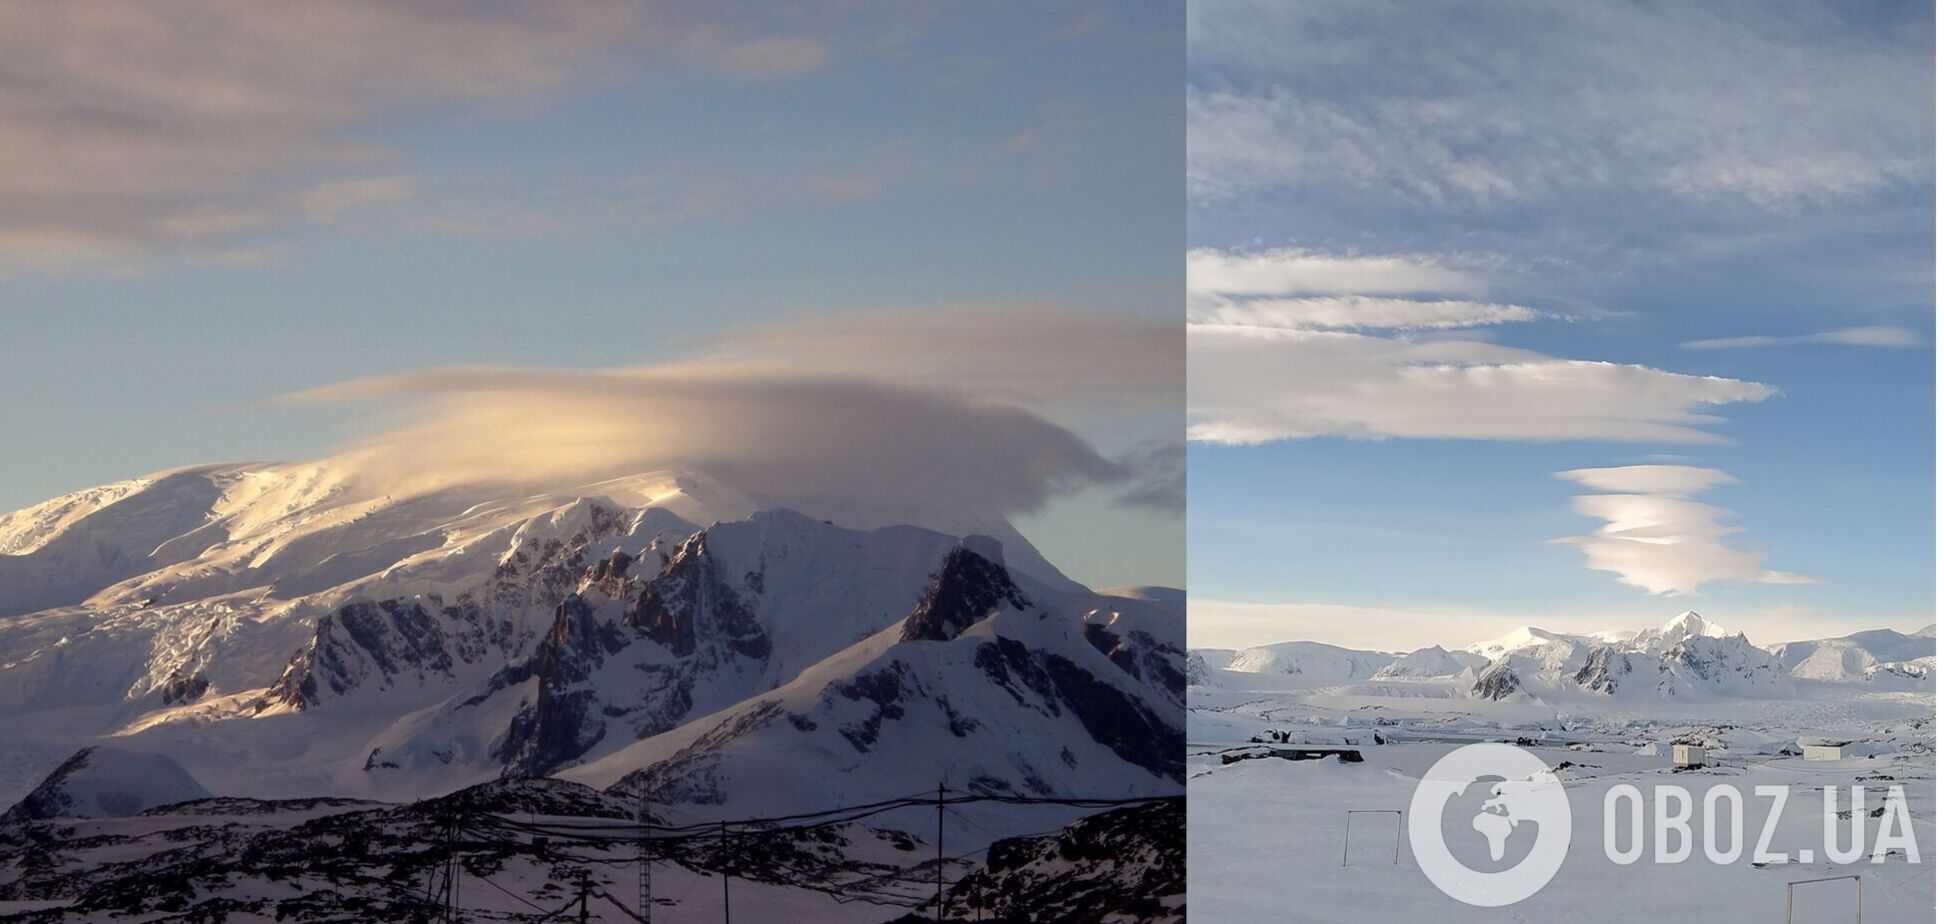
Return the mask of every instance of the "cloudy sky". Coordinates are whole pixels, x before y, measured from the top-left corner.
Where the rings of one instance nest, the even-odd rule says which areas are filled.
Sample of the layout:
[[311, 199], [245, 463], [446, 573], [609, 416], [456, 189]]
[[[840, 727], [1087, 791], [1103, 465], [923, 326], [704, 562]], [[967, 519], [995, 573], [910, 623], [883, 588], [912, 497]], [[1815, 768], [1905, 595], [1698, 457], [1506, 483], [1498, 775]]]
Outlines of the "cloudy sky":
[[1547, 4], [1195, 0], [1189, 11], [1188, 278], [1191, 641], [1227, 647], [1303, 638], [1374, 648], [1467, 644], [1527, 623], [1571, 631], [1656, 624], [1689, 607], [1763, 642], [1933, 621], [1933, 23], [1928, 3]]
[[[401, 465], [489, 472], [495, 458], [571, 478], [610, 467], [708, 458], [768, 484], [802, 476], [806, 491], [883, 491], [907, 502], [921, 481], [953, 483], [936, 501], [1012, 515], [1053, 561], [1090, 584], [1180, 583], [1182, 13], [1178, 4], [733, 4], [608, 2], [446, 4], [125, 2], [0, 7], [0, 373], [0, 509], [178, 464], [385, 450]], [[526, 433], [571, 447], [572, 453], [515, 455]], [[883, 446], [872, 469], [857, 454]]]

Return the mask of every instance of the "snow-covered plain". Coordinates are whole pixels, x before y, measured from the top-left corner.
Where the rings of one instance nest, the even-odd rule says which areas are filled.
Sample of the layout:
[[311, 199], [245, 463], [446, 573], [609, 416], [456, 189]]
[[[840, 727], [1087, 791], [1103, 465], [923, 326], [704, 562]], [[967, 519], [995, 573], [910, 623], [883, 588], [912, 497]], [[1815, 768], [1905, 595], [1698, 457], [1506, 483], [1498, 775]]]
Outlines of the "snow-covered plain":
[[[1190, 690], [1189, 902], [1198, 918], [1234, 922], [1611, 921], [1784, 921], [1787, 882], [1861, 873], [1865, 921], [1934, 921], [1936, 820], [1935, 695], [1929, 678], [1869, 668], [1878, 663], [1934, 665], [1934, 641], [1927, 633], [1796, 643], [1770, 651], [1784, 676], [1769, 679], [1760, 655], [1693, 663], [1734, 664], [1734, 680], [1725, 690], [1675, 671], [1674, 682], [1629, 689], [1626, 678], [1604, 693], [1571, 682], [1596, 650], [1614, 644], [1640, 668], [1697, 635], [1711, 654], [1735, 637], [1710, 624], [1678, 626], [1580, 639], [1535, 630], [1467, 650], [1524, 672], [1522, 686], [1495, 699], [1476, 666], [1437, 678], [1385, 673], [1382, 653], [1352, 653], [1377, 667], [1358, 679], [1323, 678], [1348, 660], [1336, 655], [1325, 670], [1294, 673], [1230, 670], [1222, 652], [1200, 652], [1210, 666]], [[1465, 743], [1519, 740], [1559, 773], [1573, 811], [1572, 843], [1561, 871], [1539, 894], [1503, 909], [1474, 908], [1444, 895], [1427, 878], [1390, 815], [1345, 815], [1351, 809], [1408, 810], [1414, 789], [1433, 762]], [[1716, 866], [1699, 850], [1682, 863], [1615, 865], [1604, 852], [1603, 799], [1610, 786], [1631, 783], [1651, 798], [1656, 784], [1680, 786], [1699, 808], [1704, 791], [1723, 782], [1741, 790], [1746, 811], [1743, 851], [1734, 863]], [[1919, 864], [1894, 853], [1886, 863], [1833, 864], [1824, 859], [1822, 789], [1827, 786], [1865, 785], [1874, 812], [1891, 784], [1903, 786], [1920, 849]], [[1514, 830], [1502, 863], [1493, 864], [1464, 812], [1447, 809], [1445, 841], [1468, 867], [1490, 871], [1517, 863], [1532, 847], [1531, 825]], [[1801, 886], [1796, 895], [1796, 922], [1852, 921], [1855, 891], [1847, 881]], [[1250, 741], [1282, 740], [1357, 747], [1364, 761], [1252, 759], [1223, 764], [1220, 756], [1266, 750]], [[1785, 785], [1791, 791], [1770, 847], [1791, 861], [1756, 865], [1752, 856], [1770, 801], [1754, 792], [1757, 785]], [[1799, 755], [1804, 742], [1852, 741], [1859, 757], [1810, 762]], [[1712, 767], [1676, 771], [1669, 753], [1674, 742], [1706, 744]], [[1838, 680], [1820, 680], [1846, 651], [1851, 668]], [[1871, 818], [1865, 832], [1872, 841], [1882, 819]], [[1855, 653], [1873, 644], [1884, 654]]]

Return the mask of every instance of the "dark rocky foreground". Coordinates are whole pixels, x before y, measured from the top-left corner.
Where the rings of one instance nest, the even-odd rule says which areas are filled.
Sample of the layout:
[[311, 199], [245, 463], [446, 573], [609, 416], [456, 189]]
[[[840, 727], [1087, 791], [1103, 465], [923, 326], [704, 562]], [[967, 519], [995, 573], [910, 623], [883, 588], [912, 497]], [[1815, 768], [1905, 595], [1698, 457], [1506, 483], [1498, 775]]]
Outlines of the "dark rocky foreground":
[[[1179, 922], [1186, 920], [1186, 799], [1111, 810], [1082, 818], [1056, 835], [1003, 839], [989, 846], [984, 865], [948, 889], [947, 916], [951, 920], [1039, 921], [1079, 924], [1114, 921]], [[935, 918], [926, 914], [910, 914], [899, 920], [913, 924]]]
[[[0, 825], [0, 902], [63, 900], [67, 907], [0, 912], [6, 921], [292, 921], [315, 922], [445, 920], [446, 880], [454, 881], [454, 921], [577, 920], [584, 892], [590, 920], [635, 921], [640, 847], [633, 839], [629, 801], [557, 779], [493, 782], [409, 806], [337, 799], [280, 800], [212, 799], [161, 807], [130, 818], [29, 820]], [[654, 843], [655, 910], [674, 914], [716, 909], [723, 873], [732, 878], [745, 917], [788, 906], [800, 922], [933, 919], [934, 849], [907, 833], [852, 822], [813, 827], [789, 826], [716, 838], [711, 825]], [[1178, 800], [1096, 813], [1051, 836], [1007, 839], [993, 843], [984, 857], [945, 861], [949, 918], [1018, 921], [1182, 920], [1185, 897], [1184, 804]], [[543, 833], [546, 829], [604, 832], [584, 840]]]

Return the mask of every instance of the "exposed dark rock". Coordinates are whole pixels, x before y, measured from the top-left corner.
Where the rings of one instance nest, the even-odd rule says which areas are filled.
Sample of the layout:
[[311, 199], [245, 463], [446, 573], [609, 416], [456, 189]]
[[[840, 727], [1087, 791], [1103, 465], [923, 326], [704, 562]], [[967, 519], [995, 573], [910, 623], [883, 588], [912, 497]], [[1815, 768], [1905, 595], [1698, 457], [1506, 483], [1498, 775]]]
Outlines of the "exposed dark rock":
[[840, 731], [859, 753], [868, 753], [876, 742], [882, 722], [887, 719], [900, 719], [907, 715], [901, 701], [905, 698], [905, 682], [908, 670], [904, 662], [897, 662], [883, 669], [856, 677], [849, 682], [834, 685], [834, 691], [847, 699], [872, 702], [876, 707], [863, 721], [842, 727]]
[[1156, 775], [1185, 781], [1185, 734], [1181, 728], [1166, 721], [1139, 699], [1096, 677], [1085, 669], [1058, 655], [1048, 654], [1045, 658], [1047, 672], [1060, 694], [1094, 739], [1110, 748], [1119, 757]]
[[164, 705], [191, 702], [203, 696], [208, 690], [209, 682], [206, 676], [200, 671], [185, 676], [179, 670], [171, 672], [160, 689]]
[[1186, 655], [1180, 648], [1162, 643], [1147, 632], [1139, 630], [1130, 631], [1125, 637], [1104, 624], [1088, 623], [1083, 630], [1087, 641], [1127, 675], [1137, 680], [1151, 681], [1171, 692], [1177, 700], [1185, 696], [1187, 677], [1181, 665]]
[[26, 796], [0, 816], [0, 823], [6, 823], [59, 817], [67, 813], [69, 806], [62, 784], [87, 766], [95, 748], [87, 747], [73, 754]]
[[1573, 678], [1575, 684], [1591, 691], [1611, 695], [1618, 688], [1618, 677], [1631, 673], [1631, 663], [1625, 654], [1610, 646], [1603, 646], [1592, 651]]
[[[412, 670], [449, 676], [454, 665], [453, 646], [440, 618], [419, 600], [406, 598], [350, 602], [318, 619], [311, 642], [294, 654], [282, 675], [257, 704], [258, 711], [279, 703], [299, 710], [319, 704], [323, 690], [341, 696], [371, 677], [379, 689], [389, 688], [391, 679]], [[438, 606], [437, 598], [426, 598]]]
[[1518, 693], [1522, 689], [1518, 674], [1507, 663], [1501, 662], [1491, 666], [1477, 679], [1472, 690], [1473, 695], [1494, 700], [1500, 700]]
[[596, 619], [587, 599], [575, 594], [557, 606], [553, 624], [533, 658], [534, 674], [539, 679], [537, 700], [515, 716], [499, 751], [506, 777], [542, 776], [583, 755], [605, 736], [606, 724], [591, 714], [598, 701], [598, 692], [586, 686], [587, 679], [605, 656], [620, 652], [629, 642], [620, 626]]
[[758, 661], [770, 656], [770, 640], [750, 609], [720, 575], [707, 550], [706, 530], [687, 538], [623, 616], [626, 624], [644, 629], [649, 637], [682, 658], [696, 653], [699, 638], [706, 637], [719, 642], [730, 651]]
[[943, 641], [955, 638], [967, 628], [987, 616], [1003, 602], [1023, 611], [1032, 605], [1015, 584], [1004, 566], [961, 545], [948, 552], [917, 606], [905, 619], [901, 641]]
[[1176, 780], [1185, 780], [1185, 734], [1138, 699], [1060, 655], [1036, 653], [1014, 639], [1000, 638], [981, 646], [973, 661], [991, 681], [1009, 692], [1019, 704], [1056, 716], [1071, 709], [1093, 739], [1114, 751], [1117, 756], [1154, 774]]
[[[984, 867], [954, 883], [948, 891], [947, 917], [957, 920], [1096, 922], [1115, 921], [1178, 922], [1186, 919], [1186, 799], [1178, 799], [1107, 811], [1081, 819], [1054, 836], [1001, 839], [989, 846]], [[901, 920], [915, 921], [929, 918], [910, 916]]]

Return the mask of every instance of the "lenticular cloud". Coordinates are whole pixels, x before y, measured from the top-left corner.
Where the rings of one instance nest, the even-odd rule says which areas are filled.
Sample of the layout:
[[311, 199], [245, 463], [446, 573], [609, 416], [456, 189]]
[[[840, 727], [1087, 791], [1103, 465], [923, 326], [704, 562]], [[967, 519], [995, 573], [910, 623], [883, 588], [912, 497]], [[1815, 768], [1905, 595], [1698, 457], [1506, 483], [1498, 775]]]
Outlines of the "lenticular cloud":
[[335, 461], [353, 467], [365, 489], [397, 494], [475, 481], [540, 486], [584, 483], [646, 471], [672, 469], [705, 471], [765, 503], [813, 508], [840, 500], [852, 509], [924, 523], [933, 514], [1005, 515], [1032, 511], [1060, 493], [1093, 484], [1123, 482], [1134, 476], [1129, 466], [1104, 458], [1077, 435], [1024, 409], [943, 391], [829, 374], [779, 371], [760, 366], [688, 364], [589, 372], [509, 368], [448, 368], [362, 379], [294, 395], [287, 400], [314, 402], [376, 401], [395, 408], [392, 425], [351, 445]]
[[1607, 521], [1590, 535], [1561, 538], [1556, 541], [1580, 547], [1592, 569], [1616, 573], [1620, 582], [1657, 594], [1694, 594], [1703, 583], [1721, 580], [1772, 583], [1815, 583], [1815, 578], [1764, 568], [1761, 554], [1729, 547], [1723, 540], [1742, 529], [1724, 523], [1731, 511], [1694, 500], [1692, 495], [1736, 480], [1720, 470], [1680, 465], [1640, 465], [1563, 471], [1557, 476], [1596, 490], [1614, 492], [1578, 496], [1572, 501], [1576, 512]]

